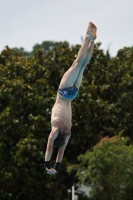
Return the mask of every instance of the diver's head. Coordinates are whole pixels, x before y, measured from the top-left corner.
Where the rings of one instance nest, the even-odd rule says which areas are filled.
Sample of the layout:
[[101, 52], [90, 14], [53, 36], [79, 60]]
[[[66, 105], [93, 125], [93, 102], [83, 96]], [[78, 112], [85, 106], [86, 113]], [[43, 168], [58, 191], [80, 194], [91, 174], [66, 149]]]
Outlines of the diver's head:
[[61, 132], [62, 133], [59, 132], [57, 137], [54, 141], [54, 146], [56, 147], [60, 147], [64, 145], [65, 143], [65, 135]]
[[57, 137], [54, 141], [54, 147], [60, 147], [64, 145], [65, 143], [64, 139], [62, 138]]

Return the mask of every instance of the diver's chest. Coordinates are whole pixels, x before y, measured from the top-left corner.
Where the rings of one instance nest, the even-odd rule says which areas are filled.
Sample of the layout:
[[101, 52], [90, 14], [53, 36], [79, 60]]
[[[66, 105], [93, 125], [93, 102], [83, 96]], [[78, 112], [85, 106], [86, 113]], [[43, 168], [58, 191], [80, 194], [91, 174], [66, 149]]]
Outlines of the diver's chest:
[[64, 117], [64, 119], [60, 118], [56, 118], [51, 121], [52, 125], [53, 126], [57, 127], [62, 135], [64, 131], [66, 133], [70, 132], [70, 130], [72, 126], [72, 124], [70, 120], [66, 120]]
[[54, 118], [55, 117], [59, 117], [62, 121], [63, 119], [63, 122], [67, 123], [68, 120], [69, 122], [71, 115], [71, 107], [64, 104], [65, 105], [55, 104], [52, 110], [52, 117]]

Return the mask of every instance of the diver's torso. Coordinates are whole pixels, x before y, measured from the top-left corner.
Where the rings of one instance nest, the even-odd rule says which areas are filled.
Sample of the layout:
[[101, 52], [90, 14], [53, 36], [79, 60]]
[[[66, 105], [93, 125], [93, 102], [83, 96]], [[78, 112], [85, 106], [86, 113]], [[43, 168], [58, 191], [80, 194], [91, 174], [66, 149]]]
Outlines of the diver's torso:
[[72, 125], [71, 121], [72, 119], [71, 102], [71, 101], [63, 99], [64, 98], [61, 98], [59, 94], [57, 94], [57, 98], [55, 103], [52, 109], [51, 121], [51, 125], [59, 128], [60, 132], [70, 132], [71, 127]]

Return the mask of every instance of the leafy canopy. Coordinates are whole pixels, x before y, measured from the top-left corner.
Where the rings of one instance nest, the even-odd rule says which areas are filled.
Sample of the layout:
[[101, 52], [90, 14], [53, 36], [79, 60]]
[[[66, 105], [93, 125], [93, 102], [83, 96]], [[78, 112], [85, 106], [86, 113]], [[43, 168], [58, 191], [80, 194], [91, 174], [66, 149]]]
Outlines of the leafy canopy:
[[[66, 171], [68, 165], [78, 163], [77, 157], [89, 150], [100, 141], [100, 139], [106, 136], [111, 137], [120, 134], [124, 136], [129, 136], [132, 140], [132, 135], [133, 125], [132, 121], [133, 117], [133, 106], [132, 102], [133, 92], [133, 52], [132, 48], [125, 48], [119, 51], [115, 58], [108, 59], [104, 53], [100, 48], [100, 42], [95, 45], [92, 58], [85, 71], [81, 87], [77, 98], [72, 102], [73, 118], [72, 136], [65, 152], [64, 158], [59, 172], [55, 177], [47, 176], [44, 167], [44, 155], [48, 136], [51, 130], [50, 118], [51, 114], [51, 109], [54, 104], [59, 83], [65, 71], [70, 67], [77, 55], [80, 45], [69, 47], [68, 43], [64, 42], [49, 50], [38, 50], [31, 56], [24, 56], [23, 52], [11, 50], [8, 46], [0, 53], [0, 178], [0, 195], [1, 199], [18, 200], [26, 198], [34, 200], [44, 199], [47, 195], [47, 200], [56, 199], [70, 199], [67, 191], [76, 180], [75, 171], [70, 174]], [[55, 161], [56, 151], [51, 160]]]

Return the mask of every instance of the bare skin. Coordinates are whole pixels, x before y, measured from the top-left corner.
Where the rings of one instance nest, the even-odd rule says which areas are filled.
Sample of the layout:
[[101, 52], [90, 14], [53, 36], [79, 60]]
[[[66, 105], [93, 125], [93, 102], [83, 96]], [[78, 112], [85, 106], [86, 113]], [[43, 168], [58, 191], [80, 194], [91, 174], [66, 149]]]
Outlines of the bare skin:
[[[64, 99], [61, 95], [57, 93], [56, 101], [52, 109], [51, 121], [51, 125], [52, 129], [48, 139], [47, 147], [45, 155], [45, 161], [49, 161], [51, 159], [52, 151], [53, 153], [53, 148], [54, 140], [57, 138], [58, 134], [62, 134], [64, 138], [65, 142], [65, 144], [59, 148], [57, 155], [56, 162], [61, 162], [63, 158], [64, 152], [68, 142], [71, 136], [72, 119], [72, 115], [71, 102], [72, 101]], [[89, 62], [91, 58], [93, 50], [94, 43], [94, 39], [96, 39], [97, 35], [96, 36], [97, 31], [97, 27], [91, 22], [89, 22], [88, 25], [85, 38], [83, 43], [79, 51], [78, 55], [76, 59], [68, 70], [63, 76], [60, 83], [59, 88], [65, 88], [70, 87], [74, 85], [79, 89], [82, 80], [83, 74], [84, 71], [86, 66]], [[56, 174], [57, 172], [56, 170], [52, 168], [50, 169], [46, 168], [48, 174]]]

